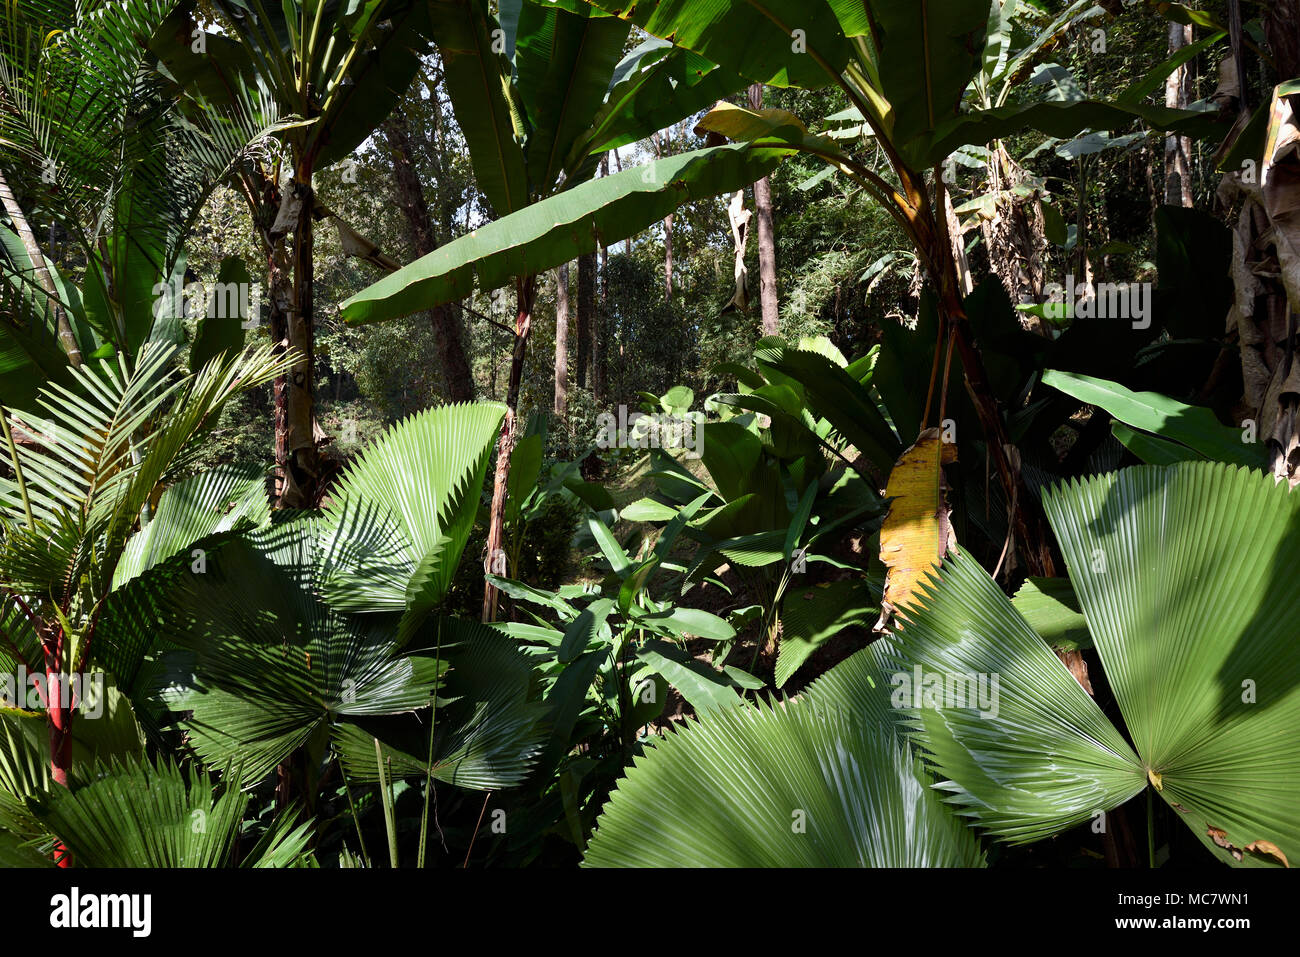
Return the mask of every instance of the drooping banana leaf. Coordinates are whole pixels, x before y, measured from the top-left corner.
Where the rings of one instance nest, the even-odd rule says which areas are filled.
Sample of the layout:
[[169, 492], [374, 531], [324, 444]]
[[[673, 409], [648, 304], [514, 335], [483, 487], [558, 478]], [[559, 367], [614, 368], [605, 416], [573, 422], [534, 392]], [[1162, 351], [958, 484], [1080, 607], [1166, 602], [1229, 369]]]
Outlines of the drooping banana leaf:
[[430, 0], [428, 5], [432, 37], [439, 48], [458, 125], [466, 137], [476, 182], [500, 217], [525, 208], [530, 198], [523, 139], [525, 134], [520, 104], [511, 80], [512, 68], [506, 57], [503, 29], [489, 11], [487, 0]]
[[548, 191], [558, 182], [574, 144], [591, 126], [593, 117], [604, 102], [610, 78], [621, 57], [629, 26], [616, 18], [571, 13], [535, 0], [525, 0], [521, 8], [514, 60], [517, 87], [524, 104], [530, 129], [526, 150], [529, 179], [538, 191]]
[[355, 325], [400, 317], [435, 305], [465, 298], [476, 287], [493, 290], [516, 276], [535, 275], [642, 231], [685, 203], [742, 188], [770, 172], [789, 150], [724, 146], [687, 152], [582, 184], [484, 226], [445, 245], [351, 297], [341, 307], [344, 320]]
[[774, 86], [816, 89], [830, 84], [849, 62], [851, 47], [836, 13], [825, 0], [748, 0], [744, 3], [717, 2], [701, 4], [698, 0], [652, 0], [632, 3], [627, 0], [592, 0], [592, 5], [633, 22], [653, 36], [668, 39], [750, 80]]

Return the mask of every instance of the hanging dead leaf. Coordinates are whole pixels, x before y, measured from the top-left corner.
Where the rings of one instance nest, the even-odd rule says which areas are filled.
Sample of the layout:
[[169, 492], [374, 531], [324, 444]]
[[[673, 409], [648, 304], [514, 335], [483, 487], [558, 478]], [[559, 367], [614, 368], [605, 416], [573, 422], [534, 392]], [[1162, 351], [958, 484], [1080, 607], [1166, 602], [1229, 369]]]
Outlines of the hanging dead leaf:
[[1226, 831], [1212, 826], [1207, 826], [1207, 834], [1214, 842], [1218, 846], [1228, 850], [1236, 860], [1240, 861], [1243, 857], [1241, 850], [1232, 845], [1228, 839]]
[[1274, 843], [1264, 840], [1256, 840], [1246, 846], [1245, 850], [1259, 854], [1270, 855], [1280, 860], [1283, 865], [1289, 869], [1289, 863], [1284, 853]]
[[1244, 849], [1234, 845], [1229, 841], [1226, 831], [1212, 826], [1207, 826], [1207, 835], [1216, 845], [1229, 851], [1235, 860], [1242, 861], [1246, 852], [1273, 857], [1289, 870], [1289, 861], [1283, 852], [1272, 842], [1260, 839], [1245, 845]]
[[912, 598], [919, 584], [939, 563], [945, 554], [956, 545], [950, 522], [942, 469], [943, 447], [940, 430], [931, 428], [922, 432], [916, 444], [905, 452], [892, 470], [885, 495], [892, 500], [889, 513], [882, 525], [880, 559], [887, 569], [881, 616], [875, 627], [878, 632], [888, 628], [894, 612]]

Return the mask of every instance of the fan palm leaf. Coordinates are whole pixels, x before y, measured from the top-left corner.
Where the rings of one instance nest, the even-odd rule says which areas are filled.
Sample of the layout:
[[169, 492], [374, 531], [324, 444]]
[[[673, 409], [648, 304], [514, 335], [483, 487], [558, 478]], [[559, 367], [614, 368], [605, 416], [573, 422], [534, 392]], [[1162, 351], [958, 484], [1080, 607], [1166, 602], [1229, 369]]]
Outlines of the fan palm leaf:
[[838, 707], [824, 707], [809, 699], [720, 709], [668, 735], [634, 764], [603, 810], [584, 861], [587, 866], [825, 867], [830, 866], [912, 867], [983, 866], [985, 860], [973, 832], [944, 807], [917, 759], [889, 726]]
[[[37, 805], [37, 815], [52, 834], [66, 847], [76, 865], [97, 868], [145, 867], [152, 868], [204, 868], [229, 866], [249, 798], [236, 788], [214, 785], [206, 774], [194, 768], [184, 769], [167, 760], [155, 766], [145, 761], [131, 761], [100, 768], [95, 780], [72, 790], [56, 788]], [[244, 866], [284, 866], [299, 861], [306, 853], [312, 826], [311, 821], [293, 828], [291, 819], [281, 816]]]
[[1295, 619], [1300, 603], [1292, 583], [1300, 562], [1300, 499], [1256, 471], [1204, 462], [1132, 469], [1054, 487], [1043, 499], [1087, 624], [1132, 742], [1130, 746], [991, 579], [966, 556], [946, 562], [922, 598], [907, 610], [897, 646], [903, 664], [940, 676], [979, 673], [999, 676], [1000, 687], [995, 714], [927, 699], [913, 702], [921, 742], [963, 812], [994, 834], [1016, 843], [1048, 836], [1152, 787], [1215, 855], [1232, 864], [1277, 864], [1300, 855], [1300, 660], [1295, 653]]

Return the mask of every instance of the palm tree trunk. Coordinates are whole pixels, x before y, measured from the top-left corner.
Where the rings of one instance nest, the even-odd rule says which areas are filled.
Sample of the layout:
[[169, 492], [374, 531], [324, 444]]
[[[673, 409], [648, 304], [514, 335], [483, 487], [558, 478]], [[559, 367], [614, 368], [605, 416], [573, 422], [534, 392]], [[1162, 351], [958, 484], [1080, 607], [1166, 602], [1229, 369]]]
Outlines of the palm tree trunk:
[[[577, 383], [580, 388], [587, 388], [593, 364], [592, 350], [594, 335], [596, 300], [596, 255], [594, 252], [578, 258], [577, 329]], [[594, 389], [594, 381], [590, 385]]]
[[57, 335], [71, 365], [77, 367], [82, 366], [82, 356], [75, 336], [60, 302], [46, 261], [23, 210], [18, 203], [2, 171], [0, 171], [0, 203], [10, 218], [32, 264], [38, 282], [46, 294], [55, 320]]
[[[769, 177], [764, 176], [754, 184], [755, 211], [757, 223], [762, 329], [764, 336], [776, 336], [779, 328], [779, 310], [777, 280], [777, 266], [774, 234], [772, 194]], [[750, 86], [748, 93], [751, 108], [756, 111], [762, 108], [763, 88], [762, 83], [755, 83]]]
[[[523, 375], [527, 342], [531, 329], [531, 316], [536, 286], [536, 276], [516, 279], [517, 307], [516, 325], [509, 383], [506, 402], [507, 408], [499, 436], [485, 562], [485, 572], [502, 576], [508, 575], [504, 542], [504, 516], [511, 457], [518, 438], [517, 410]], [[499, 592], [490, 582], [485, 582], [483, 622], [496, 621]]]
[[277, 418], [277, 448], [283, 440], [286, 455], [284, 485], [280, 499], [280, 507], [299, 508], [316, 507], [319, 498], [320, 460], [315, 430], [313, 374], [314, 366], [314, 267], [313, 172], [311, 159], [306, 159], [299, 162], [293, 186], [298, 207], [293, 253], [294, 309], [287, 323], [287, 345], [301, 356], [288, 376], [283, 435]]

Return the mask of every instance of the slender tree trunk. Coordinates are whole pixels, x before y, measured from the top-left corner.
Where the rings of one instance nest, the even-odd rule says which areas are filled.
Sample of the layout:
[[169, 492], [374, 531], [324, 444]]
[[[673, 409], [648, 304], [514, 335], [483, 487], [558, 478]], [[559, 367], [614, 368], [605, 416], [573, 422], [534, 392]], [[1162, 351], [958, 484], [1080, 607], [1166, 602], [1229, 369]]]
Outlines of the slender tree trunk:
[[10, 218], [32, 264], [37, 281], [47, 295], [49, 306], [52, 311], [59, 341], [72, 366], [77, 367], [82, 366], [82, 357], [77, 341], [58, 296], [48, 265], [23, 210], [18, 203], [2, 171], [0, 171], [0, 203]]
[[[286, 402], [284, 443], [287, 451], [284, 488], [280, 500], [281, 507], [310, 508], [318, 505], [321, 474], [314, 413], [314, 264], [313, 173], [312, 160], [308, 158], [299, 162], [292, 185], [297, 211], [293, 250], [294, 284], [294, 310], [288, 320], [288, 343], [301, 357], [289, 372]], [[277, 433], [277, 447], [281, 439]]]
[[577, 383], [580, 388], [595, 387], [591, 375], [593, 364], [593, 350], [596, 304], [596, 255], [594, 252], [578, 258], [577, 324]]
[[665, 259], [664, 263], [665, 299], [670, 301], [673, 294], [673, 273], [674, 265], [673, 242], [674, 215], [670, 214], [664, 218], [665, 240]]
[[[674, 214], [670, 213], [663, 219], [665, 241], [664, 277], [665, 283], [665, 301], [671, 301], [673, 293], [673, 279], [674, 259], [673, 244]], [[657, 131], [651, 138], [656, 160], [662, 158], [661, 142]]]
[[[754, 184], [755, 209], [757, 228], [760, 281], [760, 298], [763, 336], [776, 336], [779, 328], [779, 313], [776, 253], [772, 209], [772, 195], [769, 177], [764, 176]], [[762, 108], [763, 88], [762, 83], [753, 83], [749, 89], [749, 99], [751, 108], [756, 111]]]
[[567, 262], [556, 270], [556, 325], [554, 379], [555, 384], [554, 403], [555, 414], [564, 419], [567, 415], [569, 296], [569, 266]]
[[[408, 120], [399, 107], [390, 116], [381, 127], [388, 143], [393, 165], [398, 202], [411, 229], [413, 242], [417, 255], [423, 257], [434, 251], [439, 245], [429, 208], [418, 174], [412, 161], [413, 150]], [[465, 351], [458, 306], [444, 303], [429, 310], [430, 321], [438, 344], [446, 386], [446, 394], [453, 402], [473, 401], [474, 396], [473, 382]]]
[[[531, 329], [531, 316], [536, 287], [536, 276], [516, 279], [517, 307], [516, 324], [505, 415], [499, 437], [484, 571], [501, 576], [508, 575], [504, 537], [504, 517], [511, 457], [518, 438], [517, 409], [524, 369], [527, 342]], [[485, 585], [483, 613], [484, 622], [496, 621], [499, 591], [488, 581]]]
[[[52, 781], [59, 786], [68, 787], [72, 763], [72, 726], [75, 710], [70, 688], [65, 699], [63, 669], [67, 651], [63, 629], [39, 619], [33, 622], [42, 649], [46, 672], [45, 702], [49, 724], [50, 771]], [[60, 867], [71, 867], [71, 860], [64, 845], [56, 843], [54, 853]]]
[[[608, 388], [606, 353], [609, 302], [608, 289], [608, 250], [603, 241], [599, 247], [600, 278], [599, 299], [592, 313], [592, 352], [593, 374], [593, 395], [597, 402], [603, 402], [607, 396]], [[601, 169], [601, 177], [609, 175], [608, 153], [602, 158]]]
[[[1168, 135], [1165, 141], [1165, 204], [1189, 208], [1193, 207], [1191, 165], [1190, 160], [1191, 140], [1188, 136]], [[1189, 101], [1190, 77], [1188, 65], [1184, 64], [1172, 72], [1166, 80], [1165, 101], [1167, 108], [1186, 109]], [[1169, 52], [1171, 56], [1192, 42], [1192, 26], [1170, 22], [1169, 27]]]

